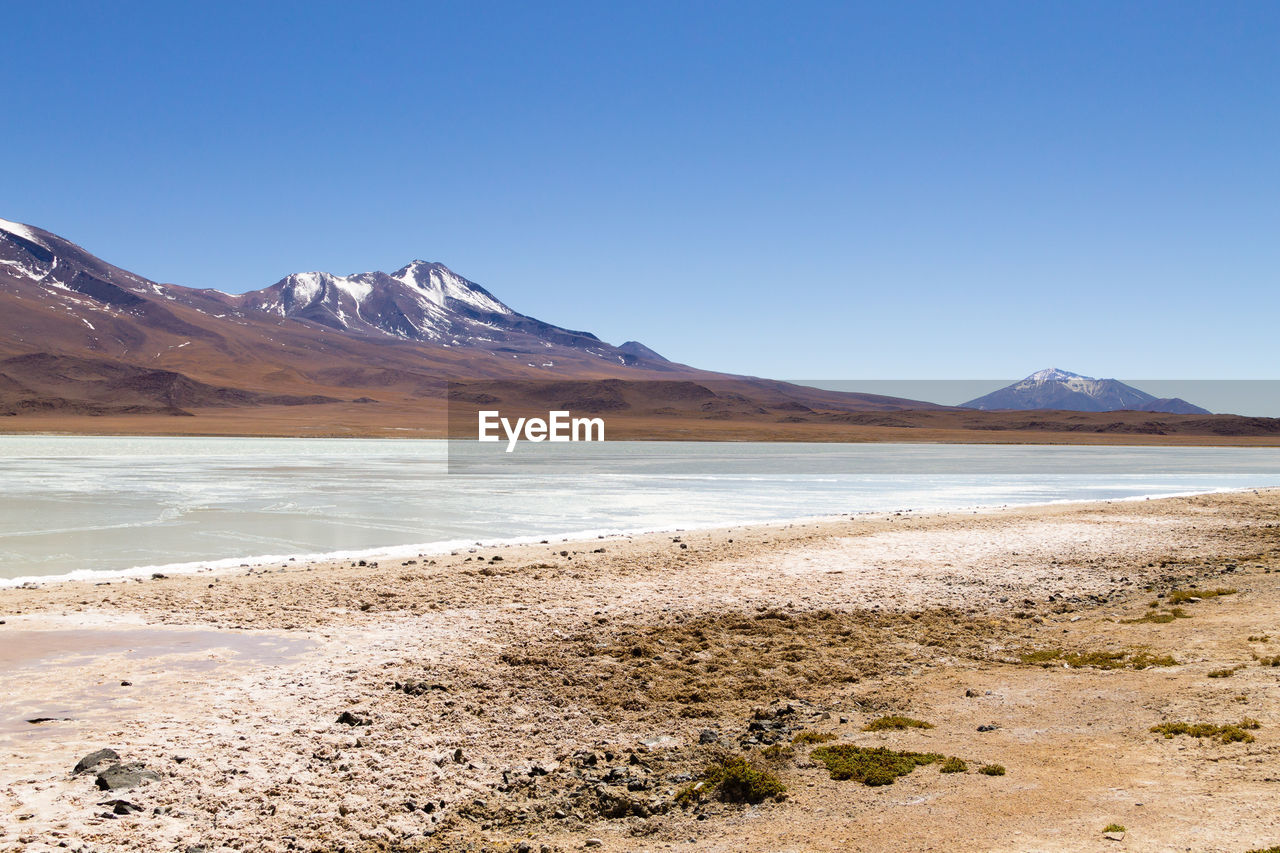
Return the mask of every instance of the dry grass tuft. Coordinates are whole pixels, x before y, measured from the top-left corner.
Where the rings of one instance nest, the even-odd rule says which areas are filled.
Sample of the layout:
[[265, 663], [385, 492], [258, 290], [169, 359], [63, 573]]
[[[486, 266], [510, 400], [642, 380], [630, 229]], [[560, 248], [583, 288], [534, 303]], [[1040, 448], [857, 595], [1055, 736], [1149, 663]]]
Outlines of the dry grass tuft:
[[1154, 655], [1144, 650], [1101, 650], [1074, 652], [1065, 652], [1059, 648], [1033, 650], [1023, 653], [1020, 657], [1022, 663], [1047, 667], [1064, 664], [1072, 668], [1094, 668], [1108, 670], [1127, 668], [1135, 670], [1178, 665], [1178, 661], [1169, 655]]
[[1151, 727], [1150, 732], [1162, 734], [1166, 739], [1171, 739], [1177, 735], [1186, 735], [1198, 738], [1215, 738], [1226, 744], [1237, 742], [1250, 743], [1256, 739], [1248, 732], [1261, 728], [1261, 724], [1256, 719], [1246, 718], [1237, 724], [1219, 725], [1207, 723], [1190, 723], [1182, 721], [1165, 723]]
[[829, 742], [837, 739], [836, 735], [829, 733], [822, 733], [807, 731], [797, 734], [792, 740], [793, 745], [814, 745]]
[[1223, 596], [1234, 595], [1239, 591], [1234, 588], [1198, 589], [1191, 588], [1171, 591], [1168, 596], [1168, 603], [1172, 604], [1193, 603], [1197, 600], [1205, 600]]
[[872, 721], [863, 727], [863, 731], [869, 732], [887, 730], [900, 730], [910, 728], [929, 729], [934, 728], [933, 724], [920, 720], [899, 715], [892, 715], [878, 718]]

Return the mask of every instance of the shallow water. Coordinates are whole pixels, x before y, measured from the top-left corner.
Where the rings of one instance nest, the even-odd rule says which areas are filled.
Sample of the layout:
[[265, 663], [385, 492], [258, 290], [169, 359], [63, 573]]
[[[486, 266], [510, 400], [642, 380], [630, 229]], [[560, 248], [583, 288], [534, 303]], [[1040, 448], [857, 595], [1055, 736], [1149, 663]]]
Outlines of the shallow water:
[[[113, 727], [140, 714], [139, 708], [157, 701], [158, 694], [178, 688], [186, 701], [191, 691], [181, 688], [182, 681], [214, 678], [215, 671], [222, 673], [253, 667], [273, 667], [289, 663], [318, 645], [310, 639], [258, 632], [129, 625], [56, 626], [59, 621], [74, 623], [77, 619], [45, 619], [33, 628], [22, 618], [0, 628], [0, 679], [20, 689], [0, 690], [0, 746], [58, 739], [92, 721], [114, 720]], [[164, 700], [171, 711], [176, 700], [171, 697]]]
[[1280, 449], [844, 444], [610, 442], [594, 444], [523, 445], [511, 456], [484, 456], [475, 464], [448, 466], [446, 441], [403, 440], [0, 436], [0, 579], [83, 575], [99, 572], [187, 568], [259, 558], [359, 552], [393, 548], [405, 553], [526, 537], [699, 526], [881, 510], [926, 509], [1128, 497], [1280, 485]]

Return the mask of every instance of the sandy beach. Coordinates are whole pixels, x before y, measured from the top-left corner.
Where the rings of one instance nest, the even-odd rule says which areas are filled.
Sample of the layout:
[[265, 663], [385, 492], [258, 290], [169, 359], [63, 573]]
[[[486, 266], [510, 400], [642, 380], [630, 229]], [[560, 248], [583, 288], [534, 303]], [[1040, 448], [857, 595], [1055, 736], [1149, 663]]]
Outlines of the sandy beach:
[[[470, 550], [372, 565], [285, 563], [257, 570], [0, 590], [0, 851], [786, 850], [1185, 850], [1242, 853], [1280, 840], [1280, 493], [1273, 491], [926, 515], [910, 513]], [[882, 785], [832, 778], [819, 743], [961, 758], [967, 770], [943, 773], [933, 758]], [[707, 771], [740, 756], [786, 789], [753, 805], [719, 795]], [[1172, 723], [1246, 724], [1240, 738], [1152, 732], [1152, 727]], [[141, 777], [131, 786], [101, 790], [103, 767], [118, 763]], [[76, 762], [102, 748], [117, 755], [77, 775]], [[929, 727], [867, 727], [895, 715]]]

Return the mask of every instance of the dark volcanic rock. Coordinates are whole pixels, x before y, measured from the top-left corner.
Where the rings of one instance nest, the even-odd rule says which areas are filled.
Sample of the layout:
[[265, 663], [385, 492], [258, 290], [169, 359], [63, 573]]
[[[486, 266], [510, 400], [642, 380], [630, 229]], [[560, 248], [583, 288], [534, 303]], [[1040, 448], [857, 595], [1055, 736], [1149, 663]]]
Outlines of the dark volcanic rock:
[[98, 787], [103, 790], [116, 790], [133, 788], [139, 785], [145, 780], [156, 780], [160, 778], [156, 773], [145, 769], [144, 765], [136, 763], [129, 764], [113, 764], [97, 774], [95, 781]]
[[78, 774], [83, 773], [106, 761], [118, 761], [119, 757], [117, 752], [109, 748], [104, 748], [91, 753], [83, 757], [75, 766], [73, 773]]
[[102, 801], [99, 805], [110, 807], [115, 815], [126, 815], [143, 811], [142, 807], [134, 803], [121, 799]]
[[335, 722], [350, 726], [367, 726], [371, 725], [371, 718], [360, 712], [344, 711], [339, 716]]

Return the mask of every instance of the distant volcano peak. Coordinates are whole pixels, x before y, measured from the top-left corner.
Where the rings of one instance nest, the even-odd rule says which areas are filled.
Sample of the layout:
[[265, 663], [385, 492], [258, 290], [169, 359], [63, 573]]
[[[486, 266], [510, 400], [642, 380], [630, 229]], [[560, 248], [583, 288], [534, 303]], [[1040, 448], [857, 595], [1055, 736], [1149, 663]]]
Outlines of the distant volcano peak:
[[1073, 379], [1093, 379], [1089, 377], [1056, 368], [1047, 368], [1035, 372], [1031, 374], [1022, 381], [1040, 382], [1063, 381]]
[[1023, 379], [991, 393], [962, 404], [963, 407], [986, 410], [1057, 410], [1097, 412], [1130, 410], [1186, 414], [1210, 414], [1206, 410], [1179, 398], [1159, 398], [1114, 379], [1096, 379], [1056, 368], [1047, 368], [1031, 374]]

